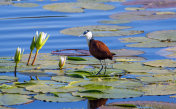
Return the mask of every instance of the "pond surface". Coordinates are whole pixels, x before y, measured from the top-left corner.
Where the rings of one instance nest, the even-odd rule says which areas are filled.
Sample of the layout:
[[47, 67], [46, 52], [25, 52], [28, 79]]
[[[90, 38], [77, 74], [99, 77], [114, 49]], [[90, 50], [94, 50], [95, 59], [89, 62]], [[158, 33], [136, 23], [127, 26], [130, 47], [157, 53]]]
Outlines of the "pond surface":
[[[88, 50], [87, 41], [82, 37], [78, 37], [70, 35], [67, 35], [60, 33], [61, 30], [74, 27], [94, 25], [112, 25], [129, 26], [133, 27], [125, 30], [141, 30], [145, 33], [135, 35], [125, 36], [100, 37], [95, 37], [95, 39], [103, 41], [111, 49], [121, 49], [140, 50], [145, 52], [144, 54], [138, 55], [149, 60], [154, 60], [165, 59], [167, 58], [156, 53], [163, 48], [158, 47], [156, 48], [132, 47], [125, 46], [130, 43], [124, 43], [120, 42], [119, 38], [137, 37], [144, 36], [150, 32], [164, 30], [176, 30], [175, 21], [176, 23], [176, 18], [172, 18], [155, 20], [141, 20], [133, 21], [128, 23], [114, 24], [104, 24], [99, 21], [106, 20], [112, 20], [108, 17], [113, 14], [122, 12], [126, 12], [125, 7], [139, 7], [142, 5], [135, 5], [130, 6], [122, 5], [122, 2], [107, 2], [105, 3], [116, 7], [111, 10], [100, 10], [84, 9], [84, 12], [78, 13], [48, 11], [50, 10], [43, 9], [43, 6], [49, 4], [53, 3], [70, 2], [76, 2], [76, 0], [42, 0], [25, 0], [21, 1], [8, 1], [11, 2], [7, 5], [0, 5], [0, 11], [1, 9], [0, 18], [0, 57], [10, 56], [14, 56], [16, 48], [19, 46], [25, 49], [24, 54], [30, 54], [30, 45], [32, 37], [34, 36], [36, 31], [50, 33], [50, 37], [47, 42], [40, 51], [40, 53], [50, 53], [53, 51], [63, 49], [83, 49]], [[40, 108], [45, 109], [87, 109], [89, 104], [87, 100], [76, 102], [65, 103], [45, 102], [37, 100], [28, 104], [8, 106], [19, 109], [36, 109]], [[130, 98], [122, 99], [111, 99], [107, 100], [106, 104], [114, 102], [123, 101], [160, 101], [165, 102], [176, 103], [176, 98], [170, 98], [171, 95], [165, 95], [163, 96], [146, 96]], [[39, 5], [35, 7], [25, 7], [15, 6], [16, 3], [34, 3]], [[176, 8], [170, 8], [148, 9], [145, 10], [154, 11], [170, 11], [175, 12]], [[19, 81], [29, 80], [29, 77], [24, 75], [18, 74]], [[11, 73], [2, 73], [1, 75], [13, 76], [15, 74]], [[41, 77], [40, 80], [46, 80], [51, 79], [48, 77]]]

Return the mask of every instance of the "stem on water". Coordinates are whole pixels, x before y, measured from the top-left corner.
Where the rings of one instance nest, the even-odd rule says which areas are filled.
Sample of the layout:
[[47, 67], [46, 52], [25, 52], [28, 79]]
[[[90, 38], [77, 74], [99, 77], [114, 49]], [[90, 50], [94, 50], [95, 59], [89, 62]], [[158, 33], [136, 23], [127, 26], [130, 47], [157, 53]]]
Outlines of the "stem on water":
[[31, 65], [35, 65], [34, 64], [35, 61], [39, 50], [37, 50], [33, 61]]
[[28, 60], [27, 65], [29, 65], [30, 60], [32, 53], [32, 52], [31, 50]]

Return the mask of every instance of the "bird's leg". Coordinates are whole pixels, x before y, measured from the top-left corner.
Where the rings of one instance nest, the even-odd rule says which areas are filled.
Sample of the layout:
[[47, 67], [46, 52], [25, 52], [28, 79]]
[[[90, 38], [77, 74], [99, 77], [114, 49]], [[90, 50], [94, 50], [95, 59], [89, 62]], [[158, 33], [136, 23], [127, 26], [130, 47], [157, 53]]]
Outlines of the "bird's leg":
[[104, 76], [106, 74], [107, 64], [106, 66], [106, 61], [104, 59], [105, 67]]
[[102, 66], [98, 73], [95, 75], [99, 75], [103, 68], [103, 64], [101, 60], [100, 61], [100, 62]]

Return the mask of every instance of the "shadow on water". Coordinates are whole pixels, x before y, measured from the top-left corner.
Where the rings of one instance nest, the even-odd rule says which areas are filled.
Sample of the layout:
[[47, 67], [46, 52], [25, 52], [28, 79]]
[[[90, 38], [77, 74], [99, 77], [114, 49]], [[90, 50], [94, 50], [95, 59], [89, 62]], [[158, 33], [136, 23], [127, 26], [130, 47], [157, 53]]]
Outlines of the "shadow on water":
[[105, 99], [101, 98], [103, 99], [92, 100], [88, 100], [88, 109], [96, 109], [100, 107], [101, 106], [105, 105], [108, 99]]

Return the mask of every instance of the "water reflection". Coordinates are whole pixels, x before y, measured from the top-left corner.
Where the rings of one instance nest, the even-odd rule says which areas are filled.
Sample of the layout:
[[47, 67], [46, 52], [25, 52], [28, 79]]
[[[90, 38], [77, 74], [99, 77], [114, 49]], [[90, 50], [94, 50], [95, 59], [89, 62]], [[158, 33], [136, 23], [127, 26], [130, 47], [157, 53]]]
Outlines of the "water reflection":
[[101, 106], [106, 104], [106, 103], [108, 99], [105, 99], [101, 98], [103, 99], [92, 100], [88, 100], [88, 109], [96, 109]]

